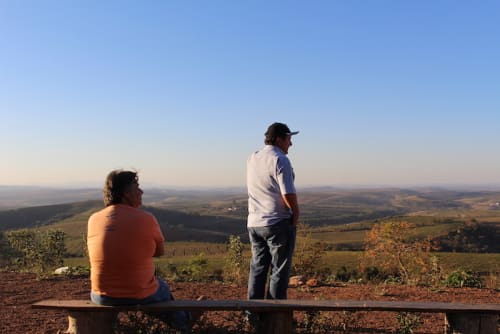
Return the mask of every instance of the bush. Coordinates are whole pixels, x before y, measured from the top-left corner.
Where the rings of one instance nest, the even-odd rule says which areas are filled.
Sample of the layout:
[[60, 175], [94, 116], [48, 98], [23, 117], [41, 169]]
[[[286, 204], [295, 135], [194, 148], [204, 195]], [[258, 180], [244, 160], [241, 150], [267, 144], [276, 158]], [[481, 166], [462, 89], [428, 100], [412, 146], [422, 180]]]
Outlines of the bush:
[[167, 281], [181, 281], [183, 280], [182, 275], [176, 264], [171, 261], [167, 261], [169, 262], [165, 265], [156, 264], [155, 267], [155, 275]]
[[67, 273], [66, 271], [65, 276], [70, 277], [90, 277], [90, 268], [87, 266], [75, 266], [73, 267], [69, 267]]
[[375, 266], [370, 266], [363, 269], [362, 273], [362, 277], [364, 281], [368, 282], [377, 283], [384, 282], [390, 275], [386, 273], [379, 268]]
[[481, 279], [479, 273], [472, 272], [459, 269], [452, 272], [447, 276], [445, 281], [445, 285], [449, 287], [460, 287], [458, 288], [466, 287], [481, 288], [482, 284]]
[[65, 237], [65, 232], [58, 230], [39, 231], [23, 229], [7, 232], [6, 236], [10, 247], [16, 252], [10, 264], [20, 269], [45, 273], [51, 269], [62, 266], [64, 257], [66, 250], [64, 241]]
[[17, 256], [17, 252], [12, 248], [4, 232], [0, 232], [0, 266], [3, 267], [8, 267], [11, 263], [12, 259]]
[[397, 318], [399, 325], [399, 329], [398, 333], [403, 334], [412, 334], [414, 333], [414, 329], [418, 327], [423, 323], [418, 313], [406, 312], [402, 312], [398, 313]]
[[188, 264], [181, 269], [181, 273], [183, 277], [186, 281], [203, 281], [207, 276], [207, 272], [208, 262], [206, 258], [204, 253], [200, 253], [200, 254], [196, 256], [189, 260]]
[[430, 239], [420, 240], [416, 239], [416, 230], [415, 225], [402, 221], [398, 222], [390, 222], [375, 224], [371, 231], [367, 235], [365, 239], [365, 250], [364, 255], [361, 261], [361, 271], [365, 271], [370, 267], [378, 267], [384, 272], [394, 274], [401, 278], [404, 284], [425, 284], [438, 283], [440, 279], [436, 279], [440, 274], [439, 262], [431, 255], [431, 251], [436, 249], [436, 246], [432, 243]]
[[307, 277], [314, 276], [317, 274], [316, 270], [322, 258], [324, 251], [319, 243], [313, 241], [311, 234], [310, 226], [300, 222], [297, 229], [297, 238], [292, 266], [292, 274], [297, 275], [303, 275]]
[[345, 266], [343, 266], [339, 269], [338, 269], [335, 275], [336, 280], [344, 282], [357, 281], [362, 277], [356, 269], [350, 269]]

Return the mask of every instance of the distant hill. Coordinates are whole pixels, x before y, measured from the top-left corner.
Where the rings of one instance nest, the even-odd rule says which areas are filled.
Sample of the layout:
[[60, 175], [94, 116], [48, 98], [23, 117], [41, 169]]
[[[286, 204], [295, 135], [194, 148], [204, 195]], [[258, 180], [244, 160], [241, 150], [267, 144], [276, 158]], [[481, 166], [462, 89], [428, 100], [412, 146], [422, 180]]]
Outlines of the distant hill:
[[[18, 208], [24, 208], [34, 206], [43, 206], [79, 202], [90, 200], [102, 200], [102, 189], [98, 188], [58, 188], [27, 186], [4, 186], [0, 185], [0, 211]], [[176, 202], [193, 204], [205, 202], [233, 196], [237, 195], [240, 196], [245, 194], [245, 190], [240, 188], [185, 190], [179, 189], [157, 188], [143, 188], [144, 192], [143, 198], [143, 202], [149, 205], [160, 206], [166, 203]]]
[[86, 201], [80, 202], [63, 204], [39, 206], [16, 209], [0, 211], [0, 231], [12, 229], [31, 228], [40, 227], [54, 224], [74, 216], [88, 210], [102, 208], [102, 201]]
[[177, 241], [181, 240], [190, 241], [221, 242], [227, 242], [229, 235], [237, 235], [247, 240], [246, 220], [232, 217], [216, 216], [211, 216], [187, 213], [160, 208], [150, 207], [144, 207], [145, 210], [152, 213], [158, 220], [167, 241]]
[[[86, 232], [87, 221], [91, 213], [103, 208], [102, 201], [87, 201], [73, 203], [43, 206], [32, 207], [0, 211], [0, 231], [25, 228], [57, 228], [63, 230], [71, 238], [80, 238], [82, 234]], [[155, 215], [168, 241], [188, 240], [214, 242], [226, 242], [229, 235], [239, 235], [246, 239], [246, 221], [236, 218], [203, 215], [183, 212], [162, 208], [146, 206], [142, 208]]]
[[308, 191], [300, 193], [301, 211], [308, 224], [315, 226], [322, 226], [344, 224], [366, 220], [380, 219], [385, 217], [405, 215], [416, 213], [429, 214], [434, 214], [438, 212], [468, 210], [481, 207], [488, 210], [500, 209], [496, 204], [500, 201], [500, 192], [467, 192], [443, 190], [439, 189], [420, 191], [408, 189], [390, 189], [364, 189], [328, 191]]
[[0, 186], [0, 210], [19, 208], [24, 208], [34, 206], [42, 206], [78, 202], [90, 200], [98, 200], [102, 198], [102, 190], [95, 188], [67, 189], [27, 186]]
[[[318, 190], [310, 189], [299, 193], [302, 221], [320, 231], [315, 237], [336, 247], [359, 248], [365, 231], [369, 230], [374, 222], [391, 218], [410, 219], [420, 223], [423, 233], [441, 238], [442, 242], [448, 249], [460, 251], [464, 248], [457, 244], [457, 240], [469, 244], [468, 249], [477, 249], [481, 251], [498, 250], [492, 244], [500, 228], [500, 192], [488, 191], [469, 191], [438, 189], [356, 189], [352, 190], [323, 188]], [[172, 191], [165, 189], [153, 189], [145, 193], [144, 200], [146, 204], [144, 209], [153, 213], [157, 218], [168, 241], [188, 241], [225, 242], [229, 235], [238, 235], [246, 242], [247, 195], [242, 191]], [[86, 230], [87, 220], [91, 213], [101, 209], [103, 205], [100, 199], [50, 205], [32, 206], [0, 211], [0, 231], [23, 228], [59, 228], [66, 232], [70, 239], [81, 240]], [[480, 224], [478, 229], [462, 229], [461, 224], [474, 220]], [[458, 227], [469, 233], [467, 238], [459, 238], [456, 233]], [[73, 193], [69, 191], [68, 198], [84, 196], [85, 191]], [[13, 191], [9, 198], [16, 199], [19, 194]], [[354, 223], [360, 223], [359, 227], [355, 227]], [[456, 242], [446, 242], [451, 238]], [[342, 227], [347, 224], [354, 227]], [[26, 201], [34, 200], [26, 197]]]

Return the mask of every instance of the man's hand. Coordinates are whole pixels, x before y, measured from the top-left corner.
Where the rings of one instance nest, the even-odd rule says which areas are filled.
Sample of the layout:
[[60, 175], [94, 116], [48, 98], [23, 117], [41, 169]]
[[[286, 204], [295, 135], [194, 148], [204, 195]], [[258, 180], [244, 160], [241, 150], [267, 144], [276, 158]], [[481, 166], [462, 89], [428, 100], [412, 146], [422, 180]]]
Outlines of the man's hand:
[[300, 213], [298, 204], [297, 195], [295, 194], [285, 194], [284, 196], [283, 194], [283, 199], [288, 208], [290, 208], [292, 212], [292, 225], [297, 226], [299, 219]]

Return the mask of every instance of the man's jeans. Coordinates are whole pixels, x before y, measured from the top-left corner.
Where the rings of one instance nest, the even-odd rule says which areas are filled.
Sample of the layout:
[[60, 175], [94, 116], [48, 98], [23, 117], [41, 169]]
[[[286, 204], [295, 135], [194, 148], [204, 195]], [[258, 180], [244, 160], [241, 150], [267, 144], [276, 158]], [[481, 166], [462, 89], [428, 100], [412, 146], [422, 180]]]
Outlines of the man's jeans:
[[[252, 257], [250, 265], [250, 269], [248, 285], [248, 299], [286, 299], [290, 273], [292, 257], [295, 245], [296, 233], [296, 227], [292, 225], [291, 219], [287, 219], [273, 225], [264, 227], [248, 227], [248, 230], [252, 249]], [[269, 268], [271, 268], [270, 280], [266, 295], [266, 284]]]
[[[174, 300], [174, 298], [167, 283], [161, 279], [157, 278], [159, 285], [156, 293], [143, 299], [123, 298], [116, 298], [103, 295], [99, 295], [91, 292], [91, 300], [95, 303], [101, 305], [113, 306], [124, 305], [143, 305], [161, 302], [163, 301]], [[165, 322], [170, 326], [185, 332], [189, 331], [190, 327], [191, 316], [190, 312], [182, 311], [173, 311], [175, 312], [157, 313], [149, 314], [153, 317], [155, 317]]]

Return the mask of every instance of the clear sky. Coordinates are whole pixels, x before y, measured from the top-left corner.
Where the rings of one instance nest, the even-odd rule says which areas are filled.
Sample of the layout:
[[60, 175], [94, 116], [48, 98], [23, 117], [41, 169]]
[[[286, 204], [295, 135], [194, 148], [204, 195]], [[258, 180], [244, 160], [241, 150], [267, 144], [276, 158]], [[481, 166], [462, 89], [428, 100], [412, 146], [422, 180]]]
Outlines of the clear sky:
[[287, 123], [292, 130], [301, 130], [288, 154], [295, 169], [297, 186], [390, 185], [500, 185], [500, 1], [425, 0], [421, 1], [380, 0], [308, 1], [50, 1], [0, 0], [0, 185], [100, 186], [109, 170], [120, 168], [140, 170], [141, 184], [182, 187], [210, 187], [244, 186], [246, 158], [253, 151], [262, 148], [266, 126], [275, 121]]

